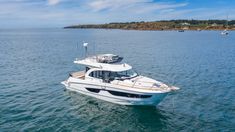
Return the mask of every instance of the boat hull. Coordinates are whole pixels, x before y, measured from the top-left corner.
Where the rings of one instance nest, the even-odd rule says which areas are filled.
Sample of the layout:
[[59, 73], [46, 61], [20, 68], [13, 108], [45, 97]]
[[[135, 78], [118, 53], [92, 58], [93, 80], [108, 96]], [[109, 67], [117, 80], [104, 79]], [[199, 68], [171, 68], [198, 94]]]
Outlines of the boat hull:
[[[73, 84], [69, 84], [65, 81], [61, 83], [64, 84], [66, 88], [66, 89], [80, 93], [86, 95], [102, 100], [117, 104], [124, 105], [146, 105], [155, 106], [161, 102], [167, 94], [167, 92], [165, 93], [141, 93], [133, 91], [123, 91], [117, 90], [119, 91], [114, 91], [114, 88], [108, 87], [102, 87], [86, 84], [78, 84], [80, 83]], [[86, 89], [95, 89], [99, 91], [100, 92], [95, 91], [92, 92]], [[114, 93], [115, 93], [115, 95], [111, 94]], [[128, 95], [129, 97], [125, 96]], [[119, 94], [116, 94], [117, 93]], [[123, 94], [124, 93], [126, 94]], [[136, 96], [137, 95], [139, 96]], [[142, 98], [139, 98], [140, 97]]]

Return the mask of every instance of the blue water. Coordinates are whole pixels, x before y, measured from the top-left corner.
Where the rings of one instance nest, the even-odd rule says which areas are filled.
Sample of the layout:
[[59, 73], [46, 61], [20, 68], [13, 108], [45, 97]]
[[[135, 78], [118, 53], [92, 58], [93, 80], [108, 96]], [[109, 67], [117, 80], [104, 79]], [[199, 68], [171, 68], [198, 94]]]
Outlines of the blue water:
[[[182, 130], [187, 131], [235, 131], [235, 36], [235, 32], [230, 32], [229, 36], [221, 36], [218, 31], [188, 31], [181, 33], [173, 31], [136, 31], [114, 30], [95, 30], [91, 29], [87, 30], [59, 29], [29, 29], [25, 30], [21, 29], [15, 30], [0, 30], [0, 131], [89, 131], [178, 131]], [[84, 54], [82, 46], [83, 41], [89, 42], [89, 53], [111, 53], [118, 54], [124, 57], [124, 61], [134, 66], [134, 68], [142, 74], [181, 88], [178, 92], [173, 93], [169, 95], [156, 107], [138, 107], [122, 106], [101, 101], [90, 97], [66, 90], [60, 82], [66, 79], [71, 72], [82, 68], [73, 64], [74, 57], [82, 57]]]

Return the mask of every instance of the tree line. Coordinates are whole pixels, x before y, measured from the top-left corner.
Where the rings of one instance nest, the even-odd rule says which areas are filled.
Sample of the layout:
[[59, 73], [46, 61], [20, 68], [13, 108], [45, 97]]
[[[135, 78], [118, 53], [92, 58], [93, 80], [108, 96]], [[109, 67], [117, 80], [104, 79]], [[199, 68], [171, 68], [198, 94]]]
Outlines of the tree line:
[[74, 25], [66, 27], [64, 28], [95, 28], [114, 29], [141, 30], [176, 30], [184, 28], [187, 29], [192, 30], [196, 30], [200, 29], [205, 30], [222, 30], [226, 28], [233, 30], [235, 29], [235, 20], [229, 20], [231, 21], [223, 20], [186, 20], [182, 19], [180, 20], [164, 20], [147, 22], [143, 21], [137, 22], [115, 22], [103, 24], [94, 24], [78, 25]]

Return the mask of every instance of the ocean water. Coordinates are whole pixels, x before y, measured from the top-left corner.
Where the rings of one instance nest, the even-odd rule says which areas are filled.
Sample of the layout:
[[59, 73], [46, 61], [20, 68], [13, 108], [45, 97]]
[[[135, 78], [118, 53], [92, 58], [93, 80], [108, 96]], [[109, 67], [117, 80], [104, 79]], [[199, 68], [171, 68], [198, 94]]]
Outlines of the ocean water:
[[[181, 33], [174, 31], [128, 31], [124, 30], [64, 29], [28, 29], [6, 30], [0, 30], [0, 131], [82, 131], [154, 131], [235, 131], [235, 32], [230, 32], [229, 36], [221, 36], [219, 31], [188, 31]], [[122, 106], [106, 102], [90, 97], [66, 90], [60, 82], [68, 78], [68, 73], [79, 70], [82, 68], [72, 63], [75, 58], [84, 56], [83, 42], [89, 42], [89, 54], [100, 53], [111, 53], [118, 54], [124, 57], [124, 61], [132, 65], [139, 73], [156, 79], [171, 85], [179, 86], [180, 90], [167, 96], [160, 104], [155, 107], [144, 107]]]

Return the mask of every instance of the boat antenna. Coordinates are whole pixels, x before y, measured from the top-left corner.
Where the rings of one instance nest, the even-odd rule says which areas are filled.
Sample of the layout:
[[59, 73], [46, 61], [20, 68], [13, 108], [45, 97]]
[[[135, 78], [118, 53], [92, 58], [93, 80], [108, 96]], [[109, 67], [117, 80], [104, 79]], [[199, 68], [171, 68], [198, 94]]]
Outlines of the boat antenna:
[[84, 42], [83, 45], [85, 49], [85, 57], [87, 57], [87, 51], [88, 43]]
[[226, 26], [226, 30], [228, 27], [228, 14], [227, 15]]
[[77, 43], [76, 46], [78, 53], [79, 56], [79, 43]]

